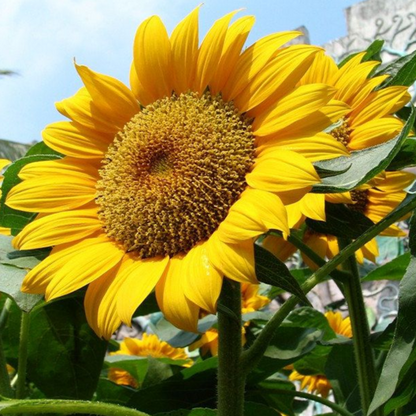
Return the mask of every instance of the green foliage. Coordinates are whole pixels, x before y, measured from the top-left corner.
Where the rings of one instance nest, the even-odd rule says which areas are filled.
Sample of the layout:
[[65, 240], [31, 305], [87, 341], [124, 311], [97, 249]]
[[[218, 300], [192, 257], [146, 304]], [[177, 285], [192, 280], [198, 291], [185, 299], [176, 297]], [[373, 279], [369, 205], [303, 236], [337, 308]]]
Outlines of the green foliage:
[[30, 339], [37, 342], [30, 342], [28, 346], [28, 378], [49, 398], [91, 399], [96, 388], [107, 346], [107, 342], [98, 338], [86, 322], [82, 299], [76, 296], [44, 304], [38, 307], [31, 313], [29, 335]]
[[22, 230], [24, 226], [34, 219], [35, 214], [12, 209], [5, 204], [8, 192], [22, 180], [18, 176], [21, 169], [27, 164], [40, 161], [60, 159], [62, 156], [56, 152], [50, 149], [42, 142], [37, 144], [30, 149], [26, 155], [26, 156], [9, 165], [4, 174], [4, 179], [1, 188], [2, 194], [0, 201], [0, 226], [11, 228], [12, 234], [15, 235]]
[[391, 76], [387, 80], [378, 87], [379, 90], [386, 87], [395, 85], [410, 86], [416, 81], [416, 51], [394, 61], [376, 73], [376, 76], [383, 75], [387, 74]]
[[261, 282], [269, 284], [285, 290], [295, 295], [306, 304], [310, 304], [308, 300], [305, 296], [298, 282], [292, 275], [286, 265], [268, 251], [255, 243], [254, 247], [256, 271], [257, 279]]
[[402, 145], [406, 139], [415, 120], [415, 110], [413, 110], [410, 115], [402, 131], [393, 139], [382, 144], [358, 151], [353, 151], [349, 157], [344, 156], [337, 158], [324, 161], [315, 162], [315, 165], [322, 169], [338, 171], [348, 168], [346, 172], [339, 175], [323, 177], [321, 182], [313, 187], [313, 192], [320, 193], [331, 193], [344, 192], [350, 190], [368, 182], [373, 177], [388, 167], [390, 163], [399, 151]]

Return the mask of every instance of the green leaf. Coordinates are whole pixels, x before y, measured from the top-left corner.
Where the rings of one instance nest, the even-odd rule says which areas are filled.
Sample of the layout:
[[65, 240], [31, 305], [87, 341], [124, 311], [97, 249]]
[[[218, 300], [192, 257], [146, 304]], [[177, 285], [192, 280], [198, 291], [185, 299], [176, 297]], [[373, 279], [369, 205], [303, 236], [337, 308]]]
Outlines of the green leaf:
[[415, 341], [416, 334], [414, 330], [416, 323], [416, 310], [415, 306], [416, 302], [416, 216], [414, 213], [410, 221], [409, 243], [411, 254], [410, 261], [407, 270], [400, 283], [399, 304], [396, 329], [392, 345], [384, 363], [383, 367], [374, 397], [369, 409], [369, 414], [382, 405], [393, 395], [398, 383], [400, 372], [412, 352]]
[[271, 253], [259, 245], [255, 244], [254, 246], [255, 264], [255, 268], [257, 279], [261, 282], [275, 286], [285, 290], [294, 295], [307, 304], [310, 304], [296, 279], [291, 274], [287, 266]]
[[19, 232], [34, 218], [36, 214], [12, 209], [5, 205], [5, 202], [8, 192], [22, 180], [18, 176], [18, 174], [23, 167], [28, 164], [39, 161], [52, 160], [60, 159], [62, 156], [51, 150], [43, 143], [39, 143], [28, 151], [27, 155], [13, 163], [7, 168], [4, 174], [4, 179], [1, 187], [2, 191], [2, 196], [0, 200], [0, 226], [11, 228], [12, 234], [15, 235]]
[[294, 400], [293, 396], [287, 395], [280, 393], [281, 389], [282, 390], [296, 391], [294, 384], [286, 380], [274, 376], [260, 383], [256, 386], [261, 396], [266, 402], [270, 406], [277, 409], [280, 412], [290, 416], [294, 416], [295, 414], [293, 407], [294, 407]]
[[331, 350], [331, 347], [323, 346], [318, 345], [313, 351], [294, 363], [295, 370], [304, 375], [309, 375], [324, 374], [327, 358]]
[[[381, 61], [380, 54], [380, 52], [384, 44], [384, 40], [374, 40], [367, 49], [366, 53], [363, 57], [361, 61], [361, 62], [365, 62], [370, 60], [374, 60]], [[359, 52], [350, 55], [343, 59], [338, 65], [339, 68], [341, 68], [350, 60], [357, 55], [358, 55]]]
[[362, 280], [364, 282], [368, 281], [383, 280], [400, 280], [404, 275], [408, 267], [410, 260], [410, 253], [404, 253], [391, 261], [369, 272]]
[[166, 341], [172, 346], [176, 348], [182, 348], [190, 344], [198, 338], [198, 334], [185, 331], [179, 329], [173, 325], [168, 321], [162, 317], [155, 325], [151, 324], [152, 329], [160, 339]]
[[270, 407], [263, 404], [249, 401], [244, 402], [244, 416], [280, 416], [280, 413], [276, 410]]
[[321, 182], [313, 187], [313, 192], [318, 193], [331, 193], [344, 192], [350, 190], [368, 182], [373, 177], [388, 167], [390, 163], [399, 151], [403, 143], [407, 137], [415, 120], [415, 110], [413, 109], [401, 132], [393, 139], [385, 143], [362, 150], [352, 152], [350, 157], [343, 156], [338, 158], [323, 161], [315, 162], [314, 165], [322, 169], [338, 171], [350, 166], [350, 169], [344, 173], [337, 176], [331, 176], [323, 178]]
[[122, 405], [126, 405], [137, 390], [127, 386], [118, 385], [105, 378], [100, 378], [98, 384], [96, 392], [96, 399], [101, 402], [111, 403], [116, 404]]
[[322, 331], [323, 335], [322, 340], [328, 340], [333, 339], [337, 337], [336, 333], [334, 332], [325, 316], [320, 312], [310, 307], [303, 307], [294, 310], [290, 314], [286, 319], [282, 325], [285, 327], [314, 328]]
[[377, 89], [382, 89], [386, 87], [395, 85], [410, 86], [416, 81], [416, 50], [408, 55], [397, 59], [376, 73], [376, 76], [383, 75], [390, 75], [390, 77], [380, 85]]
[[31, 314], [29, 333], [29, 339], [34, 341], [28, 343], [28, 378], [49, 398], [57, 398], [90, 399], [96, 389], [106, 350], [107, 342], [98, 338], [86, 322], [82, 300], [78, 297], [71, 297], [46, 304], [33, 310]]
[[124, 370], [134, 377], [135, 380], [140, 384], [142, 384], [146, 376], [149, 367], [149, 363], [147, 357], [140, 357], [128, 355], [121, 355], [117, 355], [107, 356], [105, 359], [105, 364], [110, 368], [115, 368]]
[[0, 235], [0, 264], [12, 266], [23, 269], [31, 269], [35, 267], [42, 260], [48, 255], [49, 251], [47, 250], [33, 250], [17, 251], [13, 248], [12, 243], [13, 237], [8, 236]]
[[313, 350], [316, 346], [318, 341], [322, 339], [323, 331], [313, 328], [291, 327], [280, 326], [277, 330], [266, 351], [263, 357], [253, 372], [248, 375], [248, 383], [252, 384], [264, 380], [284, 367], [295, 362]]
[[136, 391], [127, 403], [127, 405], [150, 414], [174, 411], [178, 409], [191, 409], [195, 407], [201, 407], [216, 408], [216, 374], [218, 362], [217, 357], [213, 357], [196, 364], [155, 385]]
[[345, 204], [333, 204], [326, 202], [325, 205], [326, 217], [326, 221], [319, 221], [308, 218], [306, 220], [306, 224], [313, 230], [319, 233], [332, 235], [351, 239], [355, 239], [368, 230], [374, 223], [370, 219], [360, 212], [349, 209]]
[[387, 170], [391, 171], [395, 171], [410, 167], [416, 166], [416, 139], [412, 137], [408, 137], [405, 141], [403, 145], [400, 150], [391, 162], [387, 168]]
[[356, 366], [354, 358], [353, 347], [352, 345], [345, 344], [343, 345], [334, 345], [327, 359], [325, 370], [325, 374], [331, 383], [337, 403], [345, 406], [350, 412], [354, 413], [360, 410], [361, 408], [356, 370]]

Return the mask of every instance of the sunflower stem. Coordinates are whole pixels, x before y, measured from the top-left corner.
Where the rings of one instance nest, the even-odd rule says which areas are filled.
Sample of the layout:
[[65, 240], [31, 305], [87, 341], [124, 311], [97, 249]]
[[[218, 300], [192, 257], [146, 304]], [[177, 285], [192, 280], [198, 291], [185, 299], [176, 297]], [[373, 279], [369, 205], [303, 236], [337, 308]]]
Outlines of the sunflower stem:
[[[363, 234], [340, 251], [334, 258], [327, 262], [310, 277], [306, 280], [302, 286], [303, 291], [306, 294], [319, 283], [325, 280], [328, 275], [332, 272], [350, 256], [385, 229], [416, 208], [416, 198], [408, 203], [403, 203], [379, 222], [371, 227]], [[292, 295], [275, 314], [265, 326], [250, 348], [243, 352], [241, 358], [241, 371], [245, 377], [255, 367], [262, 357], [273, 337], [274, 333], [283, 321], [296, 306], [298, 302], [298, 298]]]
[[17, 375], [18, 377], [16, 387], [16, 398], [19, 399], [26, 397], [26, 381], [27, 359], [28, 348], [29, 328], [30, 314], [26, 312], [22, 311], [21, 325], [20, 330], [20, 342], [19, 346], [18, 367]]
[[11, 386], [10, 381], [9, 375], [7, 369], [7, 364], [5, 356], [2, 341], [0, 336], [0, 395], [8, 398], [12, 398], [13, 396], [13, 391]]
[[28, 413], [33, 414], [63, 414], [67, 415], [74, 414], [84, 414], [102, 416], [149, 416], [148, 414], [129, 408], [113, 404], [86, 401], [70, 400], [52, 400], [44, 399], [42, 400], [18, 400], [2, 401], [0, 405], [0, 415]]
[[218, 331], [219, 335], [218, 366], [218, 416], [243, 416], [244, 402], [245, 377], [242, 375], [239, 363], [242, 350], [242, 332], [241, 309], [241, 288], [239, 283], [232, 281], [228, 279], [224, 279], [219, 301], [218, 316]]
[[[366, 415], [373, 397], [377, 383], [374, 354], [370, 344], [370, 329], [368, 323], [366, 311], [359, 273], [355, 255], [352, 255], [343, 262], [342, 266], [345, 271], [349, 272], [350, 278], [344, 282], [344, 290], [345, 296], [348, 306], [352, 329], [353, 337], [354, 356], [357, 369], [358, 381], [362, 408]], [[342, 238], [338, 238], [340, 249], [347, 247], [352, 241]], [[376, 411], [374, 414], [379, 415]]]
[[1, 334], [3, 330], [7, 324], [8, 319], [10, 312], [10, 308], [12, 307], [13, 301], [12, 299], [7, 297], [4, 303], [0, 316], [0, 332]]

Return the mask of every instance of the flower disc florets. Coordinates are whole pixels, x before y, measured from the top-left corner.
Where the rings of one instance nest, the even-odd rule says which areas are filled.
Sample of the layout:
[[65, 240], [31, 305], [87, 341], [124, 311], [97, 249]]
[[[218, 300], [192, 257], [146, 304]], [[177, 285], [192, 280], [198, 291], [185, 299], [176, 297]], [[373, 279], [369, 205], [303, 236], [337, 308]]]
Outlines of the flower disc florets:
[[250, 121], [238, 112], [231, 103], [224, 102], [220, 96], [212, 97], [208, 92], [201, 97], [193, 92], [158, 100], [133, 117], [118, 134], [106, 154], [97, 187], [97, 202], [100, 208], [99, 215], [107, 235], [122, 243], [128, 251], [135, 251], [142, 258], [186, 253], [197, 243], [208, 238], [225, 218], [229, 209], [246, 187], [245, 177], [254, 162], [254, 140]]

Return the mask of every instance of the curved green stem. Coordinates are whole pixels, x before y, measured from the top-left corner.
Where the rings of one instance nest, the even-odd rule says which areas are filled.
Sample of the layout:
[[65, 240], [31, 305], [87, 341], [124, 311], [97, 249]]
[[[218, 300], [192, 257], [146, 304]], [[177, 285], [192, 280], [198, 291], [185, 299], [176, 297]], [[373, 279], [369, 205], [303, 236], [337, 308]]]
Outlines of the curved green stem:
[[2, 341], [0, 336], [0, 395], [10, 398], [14, 397], [13, 396], [13, 390], [11, 387], [9, 375], [7, 369], [7, 364], [6, 359], [4, 353]]
[[105, 403], [84, 401], [66, 400], [13, 400], [0, 402], [0, 415], [29, 413], [34, 414], [47, 414], [51, 413], [68, 415], [73, 414], [84, 414], [102, 416], [149, 416], [148, 414], [129, 408], [117, 405]]
[[271, 388], [273, 389], [267, 389], [265, 390], [270, 390], [280, 395], [285, 395], [293, 397], [299, 397], [303, 398], [320, 403], [330, 408], [340, 415], [343, 416], [353, 416], [353, 414], [339, 405], [327, 399], [323, 398], [319, 396], [304, 392], [294, 390], [278, 389]]
[[5, 327], [6, 326], [10, 311], [10, 309], [13, 303], [13, 301], [12, 299], [7, 297], [4, 303], [0, 316], [0, 333], [2, 332]]
[[242, 348], [241, 296], [241, 288], [239, 283], [232, 281], [228, 279], [224, 279], [219, 301], [218, 314], [218, 329], [219, 339], [218, 362], [218, 416], [243, 416], [244, 402], [245, 377], [241, 374], [241, 370], [239, 364]]
[[19, 353], [18, 362], [18, 369], [17, 373], [18, 377], [16, 387], [16, 398], [19, 399], [26, 397], [26, 380], [27, 360], [27, 356], [29, 331], [29, 327], [30, 313], [22, 312], [20, 335]]
[[[307, 293], [315, 286], [326, 279], [326, 277], [356, 251], [395, 222], [404, 216], [409, 212], [416, 208], [416, 197], [411, 196], [406, 198], [398, 208], [389, 214], [382, 220], [368, 229], [367, 232], [349, 244], [332, 259], [326, 263], [311, 276], [302, 286], [304, 293]], [[292, 295], [275, 314], [265, 326], [250, 348], [243, 352], [241, 359], [242, 373], [246, 375], [255, 367], [262, 357], [273, 337], [275, 331], [289, 314], [296, 306], [298, 302], [298, 298]], [[407, 198], [411, 198], [410, 203]]]

